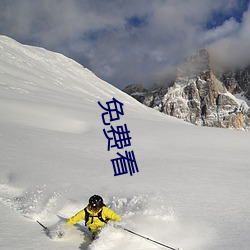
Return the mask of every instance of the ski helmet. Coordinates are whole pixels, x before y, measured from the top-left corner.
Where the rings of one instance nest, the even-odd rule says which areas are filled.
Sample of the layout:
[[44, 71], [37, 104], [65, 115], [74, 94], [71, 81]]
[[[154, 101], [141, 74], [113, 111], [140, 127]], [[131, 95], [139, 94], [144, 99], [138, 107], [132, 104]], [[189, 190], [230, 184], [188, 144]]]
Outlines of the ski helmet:
[[89, 200], [89, 204], [90, 208], [94, 210], [98, 210], [103, 207], [104, 204], [103, 201], [102, 197], [98, 195], [95, 195], [91, 196]]

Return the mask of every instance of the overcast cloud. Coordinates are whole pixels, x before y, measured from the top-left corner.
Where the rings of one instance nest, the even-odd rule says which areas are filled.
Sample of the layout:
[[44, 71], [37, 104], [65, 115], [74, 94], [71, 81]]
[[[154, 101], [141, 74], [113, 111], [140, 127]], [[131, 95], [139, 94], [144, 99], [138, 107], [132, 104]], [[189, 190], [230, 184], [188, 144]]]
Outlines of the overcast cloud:
[[250, 63], [250, 11], [247, 7], [249, 0], [110, 0], [42, 0], [38, 1], [30, 0], [0, 0], [0, 33], [11, 37], [22, 43], [40, 46], [55, 51], [60, 52], [76, 60], [92, 71], [98, 76], [116, 86], [122, 88], [131, 83], [141, 83], [148, 87], [150, 85], [165, 78], [170, 69], [177, 65], [180, 61], [199, 49], [210, 46], [221, 62], [226, 63]]

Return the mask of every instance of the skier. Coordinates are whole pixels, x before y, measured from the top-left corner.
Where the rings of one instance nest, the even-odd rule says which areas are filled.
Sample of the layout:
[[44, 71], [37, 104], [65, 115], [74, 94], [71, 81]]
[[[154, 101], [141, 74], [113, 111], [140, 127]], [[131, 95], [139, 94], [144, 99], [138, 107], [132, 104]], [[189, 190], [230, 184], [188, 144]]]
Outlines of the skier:
[[89, 229], [92, 233], [92, 238], [94, 239], [97, 235], [101, 228], [105, 226], [105, 225], [109, 220], [121, 222], [121, 217], [109, 208], [105, 206], [105, 205], [101, 196], [97, 195], [94, 195], [89, 198], [89, 203], [86, 207], [70, 218], [67, 222], [67, 224], [73, 225], [80, 221], [81, 220], [85, 220], [85, 224]]

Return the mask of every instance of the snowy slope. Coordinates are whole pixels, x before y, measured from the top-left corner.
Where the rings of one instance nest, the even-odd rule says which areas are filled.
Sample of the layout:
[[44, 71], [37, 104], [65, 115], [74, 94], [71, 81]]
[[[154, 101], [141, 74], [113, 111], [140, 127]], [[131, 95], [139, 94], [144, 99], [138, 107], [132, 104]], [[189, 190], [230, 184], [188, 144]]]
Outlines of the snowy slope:
[[[249, 132], [196, 127], [159, 113], [142, 105], [109, 84], [98, 78], [91, 72], [75, 62], [61, 55], [39, 48], [22, 45], [7, 37], [0, 36], [0, 198], [1, 224], [0, 249], [81, 249], [100, 250], [109, 249], [136, 250], [162, 249], [164, 248], [109, 225], [102, 232], [99, 239], [91, 244], [83, 234], [81, 227], [73, 227], [62, 240], [48, 238], [36, 222], [37, 219], [52, 227], [59, 219], [57, 215], [68, 218], [85, 206], [90, 195], [96, 193], [102, 195], [107, 205], [113, 209], [123, 217], [122, 225], [136, 232], [173, 247], [181, 247], [186, 250], [238, 249], [245, 250], [250, 248], [249, 230], [250, 206]], [[134, 151], [139, 171], [132, 176], [128, 174], [115, 177], [110, 159], [116, 158], [116, 147], [107, 152], [107, 140], [103, 134], [102, 109], [98, 104], [98, 100], [104, 105], [114, 97], [124, 104], [124, 114], [119, 121], [113, 122], [114, 126], [127, 124], [130, 131], [132, 145], [124, 149]]]

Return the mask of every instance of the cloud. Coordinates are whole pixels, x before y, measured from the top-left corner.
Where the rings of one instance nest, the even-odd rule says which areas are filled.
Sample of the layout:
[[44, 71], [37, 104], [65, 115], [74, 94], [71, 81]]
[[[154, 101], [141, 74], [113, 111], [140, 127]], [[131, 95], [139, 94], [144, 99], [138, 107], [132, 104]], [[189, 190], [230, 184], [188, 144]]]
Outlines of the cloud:
[[[220, 39], [216, 39], [213, 43], [210, 44], [210, 50], [213, 54], [215, 58], [218, 63], [223, 65], [226, 67], [236, 67], [234, 66], [242, 67], [246, 66], [250, 64], [250, 55], [249, 57], [250, 45], [249, 41], [250, 39], [250, 9], [243, 14], [242, 22], [237, 24], [238, 26], [226, 35]], [[221, 29], [227, 29], [226, 24], [219, 28]]]
[[[37, 1], [29, 0], [15, 1], [1, 0], [0, 5], [0, 33], [7, 35], [21, 42], [44, 47], [64, 54], [76, 60], [105, 80], [121, 88], [131, 83], [142, 83], [147, 87], [155, 82], [164, 80], [168, 72], [183, 59], [199, 49], [212, 44], [213, 50], [225, 57], [226, 50], [222, 53], [223, 46], [230, 48], [242, 44], [242, 50], [249, 48], [244, 39], [249, 39], [249, 15], [246, 11], [241, 23], [238, 18], [234, 17], [234, 13], [242, 7], [237, 0], [199, 0], [182, 0], [178, 1], [172, 0], [127, 0], [104, 0], [51, 0]], [[224, 18], [223, 22], [218, 24], [218, 15]], [[208, 23], [213, 24], [213, 28], [208, 29]]]
[[233, 34], [237, 33], [240, 27], [240, 25], [233, 17], [225, 21], [222, 25], [212, 29], [204, 31], [204, 32], [200, 39], [200, 43], [203, 44], [210, 44], [214, 42], [218, 41]]

